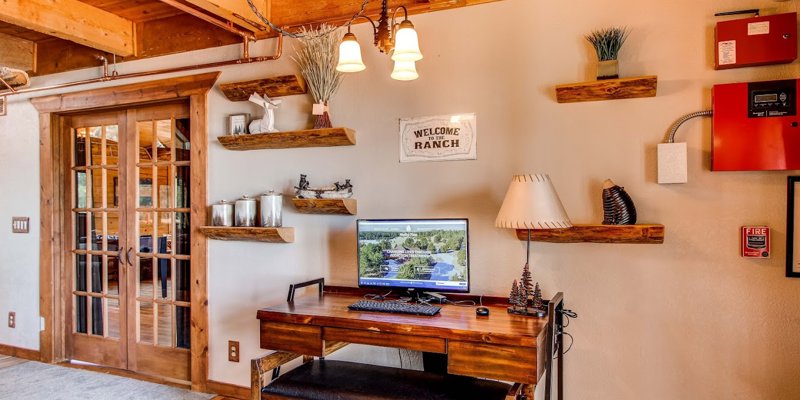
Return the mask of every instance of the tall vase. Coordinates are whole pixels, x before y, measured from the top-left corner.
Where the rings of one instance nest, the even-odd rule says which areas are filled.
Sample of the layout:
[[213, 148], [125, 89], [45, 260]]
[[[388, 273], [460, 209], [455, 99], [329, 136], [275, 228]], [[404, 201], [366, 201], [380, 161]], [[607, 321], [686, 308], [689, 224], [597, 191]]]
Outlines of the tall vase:
[[327, 103], [318, 103], [313, 105], [312, 114], [315, 116], [314, 121], [314, 129], [332, 128], [332, 123], [329, 114], [329, 109]]

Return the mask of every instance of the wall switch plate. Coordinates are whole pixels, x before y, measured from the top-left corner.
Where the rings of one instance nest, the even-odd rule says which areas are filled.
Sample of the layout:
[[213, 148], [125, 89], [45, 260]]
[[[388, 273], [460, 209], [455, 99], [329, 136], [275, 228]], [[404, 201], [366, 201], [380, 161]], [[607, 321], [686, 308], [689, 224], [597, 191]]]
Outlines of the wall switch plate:
[[8, 315], [8, 327], [11, 328], [15, 328], [16, 324], [16, 316], [15, 312], [11, 311]]
[[228, 344], [228, 360], [231, 362], [239, 362], [239, 342], [237, 341], [229, 341]]
[[680, 143], [660, 143], [657, 148], [658, 176], [658, 184], [688, 183], [688, 177], [687, 146], [685, 142]]
[[12, 233], [29, 233], [29, 217], [12, 217]]

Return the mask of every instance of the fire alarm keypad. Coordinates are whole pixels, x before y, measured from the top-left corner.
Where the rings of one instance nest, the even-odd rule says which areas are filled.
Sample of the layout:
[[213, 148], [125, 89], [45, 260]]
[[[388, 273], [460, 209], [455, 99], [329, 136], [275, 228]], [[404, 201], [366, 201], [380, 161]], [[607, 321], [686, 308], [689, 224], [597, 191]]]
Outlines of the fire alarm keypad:
[[796, 103], [796, 80], [786, 80], [784, 81], [758, 82], [749, 83], [748, 87], [749, 97], [749, 111], [748, 118], [754, 118], [788, 116], [795, 116], [797, 108]]

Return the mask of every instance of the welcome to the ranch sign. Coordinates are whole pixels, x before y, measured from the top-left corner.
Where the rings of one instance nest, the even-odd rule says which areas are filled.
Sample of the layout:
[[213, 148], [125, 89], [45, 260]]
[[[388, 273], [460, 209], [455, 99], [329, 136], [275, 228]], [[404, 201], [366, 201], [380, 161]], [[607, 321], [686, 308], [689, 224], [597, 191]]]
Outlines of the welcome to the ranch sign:
[[476, 143], [476, 117], [474, 113], [462, 114], [407, 118], [400, 119], [400, 162], [436, 161], [455, 160], [473, 160], [477, 158]]

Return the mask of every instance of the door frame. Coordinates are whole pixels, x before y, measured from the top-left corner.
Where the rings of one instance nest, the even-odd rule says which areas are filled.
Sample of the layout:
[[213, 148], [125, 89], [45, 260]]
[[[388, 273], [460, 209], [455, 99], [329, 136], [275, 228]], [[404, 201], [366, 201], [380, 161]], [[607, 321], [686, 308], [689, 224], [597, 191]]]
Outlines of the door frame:
[[207, 239], [198, 229], [207, 219], [207, 154], [208, 136], [207, 127], [208, 105], [207, 95], [218, 79], [220, 71], [201, 74], [34, 98], [29, 99], [39, 113], [40, 135], [40, 314], [43, 324], [40, 334], [40, 349], [41, 361], [49, 363], [64, 361], [66, 357], [65, 334], [65, 309], [68, 298], [67, 285], [61, 272], [68, 261], [64, 256], [65, 245], [62, 240], [65, 227], [63, 223], [66, 210], [62, 200], [65, 194], [63, 158], [68, 156], [68, 149], [63, 149], [61, 137], [64, 115], [188, 99], [191, 119], [190, 142], [197, 144], [191, 147], [191, 207], [190, 228], [192, 240], [191, 249], [191, 320], [190, 324], [191, 356], [191, 390], [205, 392], [208, 384], [208, 330]]

